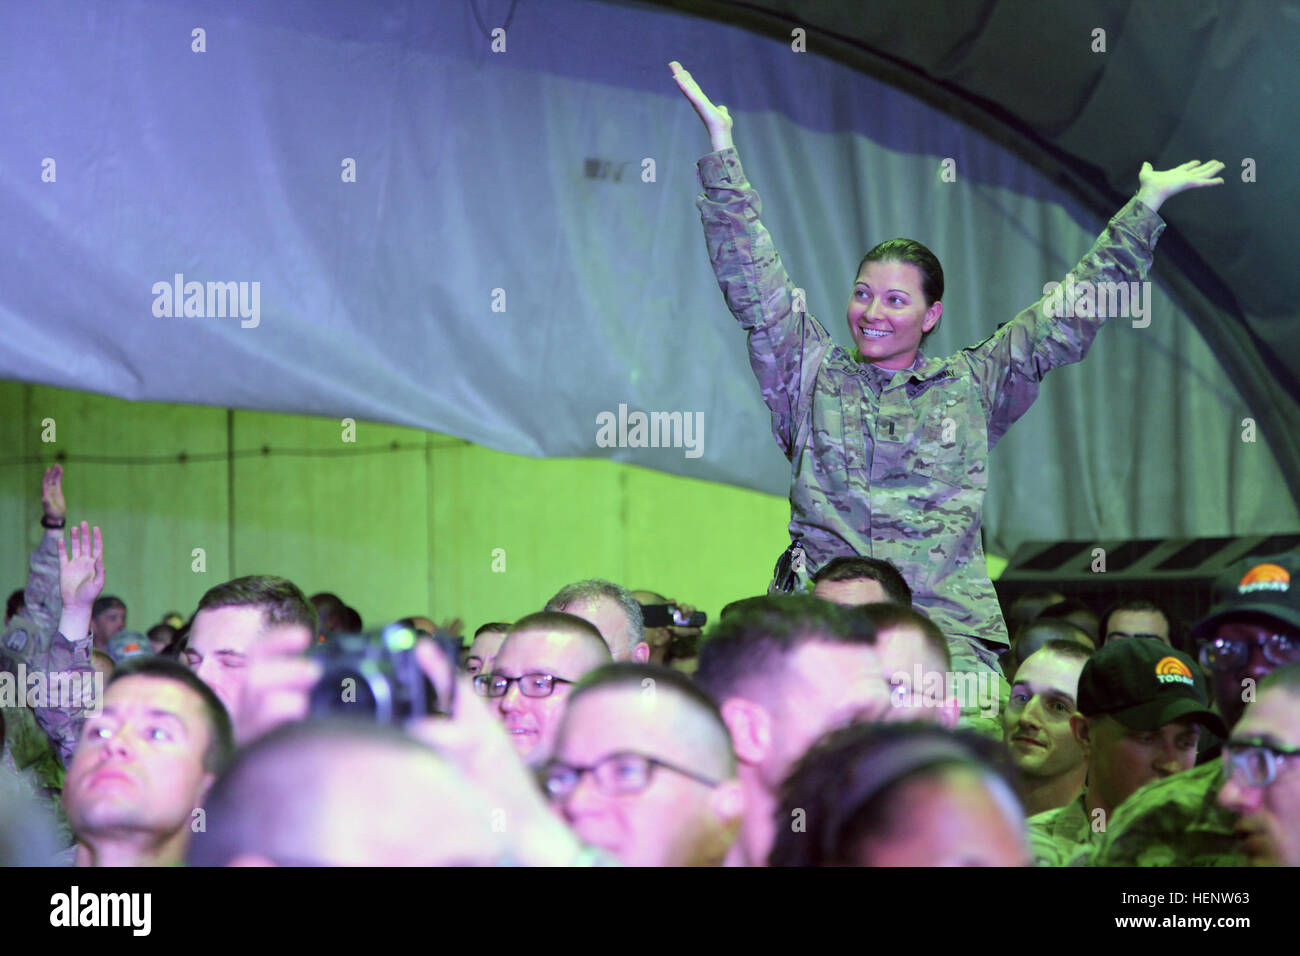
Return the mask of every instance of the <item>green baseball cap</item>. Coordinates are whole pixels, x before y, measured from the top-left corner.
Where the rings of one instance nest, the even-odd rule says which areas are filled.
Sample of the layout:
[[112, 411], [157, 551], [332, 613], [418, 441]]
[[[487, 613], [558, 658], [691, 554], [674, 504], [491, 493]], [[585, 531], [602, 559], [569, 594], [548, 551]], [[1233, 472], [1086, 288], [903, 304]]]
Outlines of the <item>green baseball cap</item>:
[[1210, 708], [1206, 681], [1198, 666], [1189, 656], [1158, 641], [1141, 639], [1112, 641], [1094, 653], [1085, 664], [1079, 678], [1077, 699], [1079, 711], [1086, 716], [1108, 715], [1131, 730], [1155, 730], [1176, 720], [1191, 719], [1207, 728], [1221, 739], [1227, 739], [1227, 729], [1221, 717]]

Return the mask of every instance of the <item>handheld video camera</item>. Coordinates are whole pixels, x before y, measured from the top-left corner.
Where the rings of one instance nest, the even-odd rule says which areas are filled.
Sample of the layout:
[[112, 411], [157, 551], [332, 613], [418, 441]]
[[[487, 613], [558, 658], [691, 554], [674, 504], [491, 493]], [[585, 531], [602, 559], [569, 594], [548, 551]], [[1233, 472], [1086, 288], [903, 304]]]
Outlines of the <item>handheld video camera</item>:
[[440, 678], [437, 686], [426, 677], [415, 658], [414, 647], [421, 634], [412, 628], [395, 623], [381, 629], [360, 633], [335, 633], [308, 651], [308, 656], [322, 663], [324, 672], [310, 694], [310, 713], [314, 716], [352, 716], [384, 724], [401, 724], [412, 718], [434, 715], [449, 715], [454, 707], [455, 677], [459, 665], [460, 639], [444, 633], [435, 634], [432, 639], [440, 652], [440, 669], [445, 669], [445, 680]]
[[687, 616], [674, 605], [666, 604], [655, 604], [651, 605], [641, 605], [644, 626], [648, 628], [671, 627], [683, 627], [702, 628], [707, 622], [707, 615], [701, 611], [697, 611]]

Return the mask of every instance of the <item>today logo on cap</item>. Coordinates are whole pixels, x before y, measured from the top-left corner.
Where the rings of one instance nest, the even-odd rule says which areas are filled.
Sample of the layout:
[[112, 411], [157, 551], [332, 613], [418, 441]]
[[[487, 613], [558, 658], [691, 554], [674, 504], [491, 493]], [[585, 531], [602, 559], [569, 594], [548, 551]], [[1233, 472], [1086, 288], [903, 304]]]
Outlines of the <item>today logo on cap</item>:
[[1267, 563], [1253, 566], [1243, 577], [1237, 589], [1239, 594], [1247, 594], [1262, 591], [1279, 591], [1284, 592], [1289, 590], [1290, 574], [1286, 569], [1276, 564]]
[[1156, 664], [1155, 671], [1158, 680], [1162, 683], [1181, 683], [1194, 687], [1194, 680], [1190, 671], [1183, 662], [1173, 656], [1166, 656]]

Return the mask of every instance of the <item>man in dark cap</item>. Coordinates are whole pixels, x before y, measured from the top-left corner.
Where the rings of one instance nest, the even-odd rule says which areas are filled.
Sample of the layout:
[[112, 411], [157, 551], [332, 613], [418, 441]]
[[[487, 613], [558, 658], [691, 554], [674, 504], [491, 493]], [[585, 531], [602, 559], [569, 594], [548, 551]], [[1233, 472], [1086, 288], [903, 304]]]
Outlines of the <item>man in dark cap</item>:
[[[1247, 703], [1254, 701], [1259, 683], [1276, 669], [1300, 660], [1300, 550], [1278, 555], [1250, 557], [1233, 565], [1215, 582], [1213, 611], [1193, 628], [1190, 637], [1209, 676], [1217, 709], [1234, 735]], [[1158, 865], [1170, 866], [1247, 865], [1253, 858], [1239, 828], [1241, 821], [1236, 811], [1217, 802], [1223, 779], [1221, 761], [1215, 758], [1171, 779], [1154, 782], [1133, 795], [1113, 817], [1090, 857], [1091, 864], [1113, 866]]]
[[1071, 717], [1071, 729], [1086, 755], [1088, 770], [1085, 790], [1078, 799], [1065, 806], [1032, 816], [1028, 821], [1031, 852], [1037, 865], [1062, 866], [1082, 861], [1115, 809], [1147, 782], [1172, 776], [1194, 767], [1201, 728], [1207, 728], [1221, 739], [1228, 735], [1222, 720], [1210, 708], [1206, 682], [1192, 658], [1160, 642], [1129, 640], [1107, 644], [1086, 661], [1078, 681], [1078, 712]]

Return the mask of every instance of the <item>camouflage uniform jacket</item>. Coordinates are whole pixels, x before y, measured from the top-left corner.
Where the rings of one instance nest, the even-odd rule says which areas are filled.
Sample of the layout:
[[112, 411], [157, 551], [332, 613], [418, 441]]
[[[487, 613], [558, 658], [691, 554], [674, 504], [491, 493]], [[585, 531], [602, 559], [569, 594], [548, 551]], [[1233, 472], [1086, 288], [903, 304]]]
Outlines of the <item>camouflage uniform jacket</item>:
[[32, 713], [41, 728], [49, 738], [59, 759], [65, 767], [69, 766], [84, 720], [84, 710], [93, 704], [92, 682], [94, 674], [91, 658], [92, 641], [89, 634], [79, 641], [69, 641], [59, 630], [44, 630], [23, 616], [14, 616], [0, 638], [0, 671], [18, 674], [22, 665], [29, 679], [38, 672], [46, 674], [47, 686], [53, 687], [56, 681], [69, 679], [75, 674], [82, 693], [80, 699], [68, 701], [59, 706], [50, 701], [51, 706], [33, 707]]
[[1090, 856], [1089, 863], [1095, 866], [1247, 866], [1251, 864], [1233, 833], [1237, 817], [1216, 801], [1221, 782], [1221, 758], [1141, 787], [1116, 810]]
[[[792, 466], [790, 535], [801, 542], [812, 569], [839, 555], [855, 554], [890, 560], [913, 588], [915, 602], [949, 635], [974, 637], [996, 644], [1009, 643], [998, 602], [987, 573], [980, 534], [988, 452], [1033, 402], [1046, 371], [1082, 359], [1105, 319], [1092, 317], [1054, 318], [1049, 312], [1049, 296], [1021, 312], [982, 343], [940, 360], [919, 355], [912, 369], [894, 372], [873, 366], [835, 343], [823, 325], [806, 311], [760, 219], [761, 199], [745, 178], [735, 147], [707, 154], [697, 163], [703, 192], [697, 199], [711, 262], [728, 306], [748, 336], [750, 361], [771, 414], [773, 434]], [[1075, 282], [1136, 282], [1146, 275], [1164, 220], [1135, 198], [1123, 207], [1071, 274]]]
[[1058, 866], [1081, 865], [1095, 836], [1087, 809], [1086, 792], [1065, 806], [1030, 816], [1026, 822], [1028, 842], [1033, 864], [1037, 866]]
[[[0, 671], [18, 675], [20, 662], [28, 677], [39, 672], [70, 674], [77, 672], [86, 677], [93, 675], [91, 660], [91, 639], [88, 634], [80, 641], [68, 641], [57, 629], [62, 612], [58, 544], [63, 532], [46, 530], [38, 549], [31, 554], [29, 576], [25, 589], [23, 614], [12, 618], [0, 639]], [[30, 714], [49, 740], [52, 749], [48, 757], [39, 753], [39, 741], [26, 734], [21, 752], [15, 750], [15, 758], [38, 771], [42, 784], [53, 791], [62, 787], [62, 768], [70, 764], [83, 721], [83, 706], [72, 705], [35, 707]], [[61, 768], [52, 760], [55, 756], [63, 763]]]
[[63, 531], [46, 530], [38, 547], [31, 555], [29, 565], [29, 575], [24, 594], [24, 615], [45, 632], [53, 631], [57, 627], [62, 611], [60, 584], [60, 566], [57, 546]]

